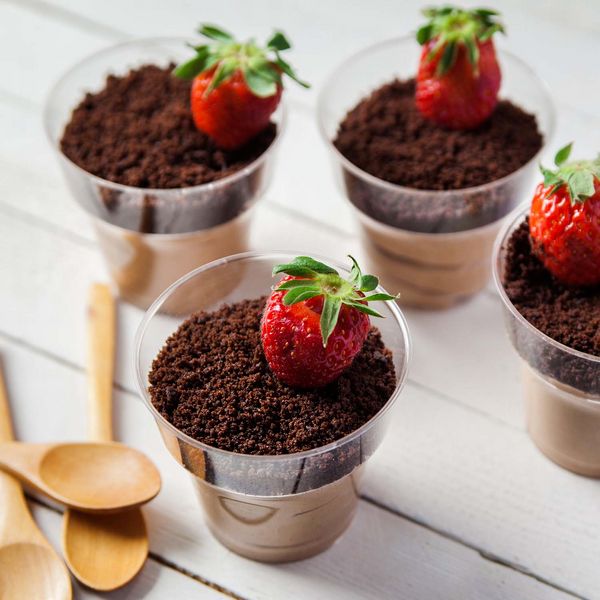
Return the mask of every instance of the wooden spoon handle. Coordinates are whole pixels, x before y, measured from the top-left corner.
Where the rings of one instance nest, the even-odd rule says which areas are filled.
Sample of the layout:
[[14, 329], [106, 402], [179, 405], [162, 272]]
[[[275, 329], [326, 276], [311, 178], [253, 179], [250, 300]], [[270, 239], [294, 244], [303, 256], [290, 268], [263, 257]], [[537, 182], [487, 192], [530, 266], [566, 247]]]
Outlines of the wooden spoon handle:
[[10, 441], [14, 439], [14, 434], [12, 425], [7, 393], [2, 366], [2, 362], [0, 359], [0, 441]]
[[114, 299], [108, 286], [103, 284], [93, 284], [90, 290], [88, 313], [88, 366], [90, 413], [89, 424], [89, 438], [98, 441], [112, 441], [112, 392], [114, 369], [115, 339], [115, 324], [116, 320]]

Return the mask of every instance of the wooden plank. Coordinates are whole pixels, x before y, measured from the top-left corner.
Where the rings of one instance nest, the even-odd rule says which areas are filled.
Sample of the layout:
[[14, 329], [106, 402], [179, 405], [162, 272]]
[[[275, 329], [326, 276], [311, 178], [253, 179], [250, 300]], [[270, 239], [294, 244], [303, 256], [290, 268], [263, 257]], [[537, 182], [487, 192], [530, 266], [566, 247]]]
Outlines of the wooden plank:
[[[200, 600], [225, 600], [230, 597], [212, 588], [150, 558], [134, 581], [124, 588], [108, 593], [97, 593], [81, 585], [73, 579], [73, 587], [74, 597], [79, 600], [96, 599], [124, 600], [130, 598], [162, 599], [167, 597], [181, 599], [196, 598]], [[61, 524], [62, 518], [60, 514], [35, 502], [30, 503], [34, 517], [49, 540], [60, 551]]]
[[[393, 428], [391, 439], [405, 442], [386, 455], [384, 462], [374, 462], [370, 479], [375, 499], [467, 542], [569, 587], [577, 579], [577, 589], [589, 595], [599, 586], [592, 566], [584, 561], [578, 569], [574, 558], [597, 555], [598, 521], [588, 482], [559, 471], [537, 455], [522, 432], [503, 428], [489, 419], [425, 394], [416, 401], [428, 409], [409, 423], [425, 440], [416, 439], [407, 434], [403, 423]], [[0, 298], [1, 323], [12, 334], [81, 365], [83, 332], [73, 315], [83, 303], [88, 282], [104, 273], [95, 251], [57, 236], [63, 230], [78, 233], [84, 221], [70, 205], [67, 194], [58, 182], [52, 155], [44, 145], [38, 117], [23, 105], [20, 118], [4, 118], [10, 124], [0, 144], [0, 160], [18, 167], [2, 170], [11, 174], [9, 183], [1, 182], [1, 199], [14, 212], [2, 218], [2, 257], [0, 273], [11, 271], [5, 282], [10, 284], [11, 298]], [[418, 344], [415, 363], [418, 382], [515, 426], [520, 426], [519, 404], [507, 347], [494, 348], [500, 334], [497, 307], [491, 297], [481, 297], [445, 315], [409, 314]], [[338, 223], [338, 207], [326, 216], [321, 208], [341, 206], [341, 200], [330, 198], [330, 178], [325, 169], [325, 154], [316, 152], [317, 134], [303, 135], [314, 125], [309, 114], [294, 110], [286, 156], [294, 158], [280, 165], [281, 178], [275, 182], [273, 200], [292, 210], [305, 209], [315, 218]], [[265, 205], [260, 211], [254, 238], [257, 244], [294, 243], [310, 239], [310, 246], [332, 254], [345, 254], [347, 241], [308, 224], [299, 229], [296, 216], [285, 217]], [[165, 548], [178, 550], [186, 531], [165, 509], [154, 517], [164, 525], [164, 536], [174, 535]], [[43, 69], [41, 83], [55, 66], [51, 42], [42, 56], [33, 58], [32, 82]], [[61, 34], [76, 43], [63, 26], [55, 27], [56, 18], [36, 20], [38, 36], [47, 40]], [[483, 349], [489, 350], [486, 364], [495, 366], [497, 356], [507, 364], [501, 372], [485, 369], [473, 379], [472, 356], [481, 356]], [[27, 19], [20, 19], [6, 34], [13, 50], [29, 31]], [[140, 316], [134, 308], [122, 308], [123, 334], [129, 340]], [[438, 442], [448, 433], [445, 410], [451, 408], [456, 431], [446, 447]], [[471, 327], [473, 318], [481, 325], [481, 337], [461, 339], [460, 334]], [[516, 467], [518, 485], [534, 492], [522, 501], [510, 479]], [[58, 436], [73, 415], [62, 408], [56, 423]], [[131, 345], [121, 344], [119, 363], [130, 362]], [[460, 361], [447, 362], [456, 349], [458, 339], [465, 350]], [[589, 120], [581, 121], [580, 133], [591, 146]], [[11, 72], [11, 94], [27, 93]], [[575, 121], [569, 114], [563, 122], [565, 134], [571, 137]], [[579, 495], [584, 496], [583, 513], [574, 519], [571, 506], [579, 504]], [[480, 446], [490, 446], [483, 462], [474, 461], [470, 453], [480, 454]], [[64, 398], [49, 393], [46, 385], [40, 385], [40, 398]], [[131, 376], [122, 368], [118, 380], [130, 386]], [[488, 463], [494, 466], [488, 479], [479, 480], [479, 471], [487, 472]], [[36, 414], [40, 407], [23, 401], [23, 408]], [[306, 25], [313, 16], [308, 13], [294, 22]], [[553, 513], [556, 490], [560, 493], [558, 515]], [[316, 559], [313, 576], [320, 577], [321, 559]], [[122, 427], [129, 433], [136, 429], [136, 419]], [[375, 466], [384, 465], [385, 478], [376, 475]], [[493, 388], [494, 392], [482, 398], [480, 389]], [[39, 231], [44, 222], [59, 229]], [[287, 590], [289, 574], [278, 583]], [[526, 544], [520, 549], [522, 530], [526, 531]], [[540, 507], [531, 501], [552, 498]], [[323, 40], [316, 40], [314, 60]], [[233, 577], [233, 570], [222, 575], [224, 581]], [[425, 485], [420, 484], [424, 473], [430, 473]], [[352, 4], [347, 11], [356, 17], [356, 9]], [[472, 428], [492, 437], [476, 436]], [[315, 172], [316, 177], [310, 181], [304, 174]], [[407, 480], [413, 493], [404, 493]], [[185, 552], [182, 559], [196, 565]], [[433, 420], [437, 428], [423, 427]], [[443, 469], [437, 469], [443, 452]], [[348, 556], [355, 546], [345, 546]], [[407, 455], [404, 463], [394, 457]], [[494, 480], [501, 476], [504, 487]], [[357, 546], [361, 536], [352, 538]], [[487, 332], [490, 321], [496, 326]]]
[[[319, 557], [298, 563], [278, 566], [255, 563], [232, 554], [214, 540], [203, 523], [188, 477], [166, 452], [150, 415], [132, 394], [116, 393], [116, 433], [118, 438], [144, 451], [156, 462], [163, 476], [163, 489], [157, 499], [144, 509], [150, 525], [151, 550], [194, 573], [226, 587], [245, 598], [281, 599], [282, 589], [290, 599], [345, 597], [349, 599], [371, 597], [385, 599], [409, 598], [485, 599], [516, 598], [566, 598], [564, 594], [516, 571], [484, 558], [481, 553], [363, 501], [355, 522], [335, 546]], [[5, 365], [17, 431], [24, 440], [39, 441], [61, 437], [74, 440], [84, 436], [86, 399], [84, 373], [2, 339], [0, 346]], [[399, 463], [413, 460], [403, 446], [401, 455], [396, 454], [397, 446], [393, 443], [374, 457], [367, 487], [367, 494], [388, 486], [395, 473], [406, 474], [407, 468]], [[393, 429], [390, 437], [411, 446], [423, 446], [435, 434], [410, 424], [419, 439], [415, 439], [407, 430]], [[400, 422], [407, 418], [407, 409], [416, 421], [422, 417], [419, 411], [424, 399], [411, 391], [397, 415]], [[411, 502], [408, 496], [421, 493], [409, 482], [399, 480], [394, 494]], [[454, 507], [455, 496], [446, 497], [448, 509]], [[573, 538], [573, 546], [582, 541]], [[580, 560], [573, 553], [571, 561]]]

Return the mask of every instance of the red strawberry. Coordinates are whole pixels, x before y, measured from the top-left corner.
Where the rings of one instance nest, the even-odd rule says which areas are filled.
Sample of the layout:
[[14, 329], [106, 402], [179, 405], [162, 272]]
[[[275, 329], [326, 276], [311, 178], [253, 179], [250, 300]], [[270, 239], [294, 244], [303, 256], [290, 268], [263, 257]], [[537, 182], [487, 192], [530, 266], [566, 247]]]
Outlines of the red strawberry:
[[228, 33], [211, 25], [202, 25], [199, 32], [213, 41], [209, 44], [195, 47], [196, 56], [173, 71], [176, 76], [186, 79], [194, 79], [191, 92], [191, 109], [196, 127], [211, 137], [220, 148], [231, 150], [242, 146], [269, 125], [271, 114], [275, 111], [280, 101], [282, 90], [282, 74], [286, 74], [305, 87], [309, 85], [298, 79], [289, 64], [281, 58], [279, 53], [291, 47], [282, 32], [276, 32], [267, 43], [265, 48], [257, 46], [253, 40], [240, 44]]
[[268, 126], [271, 114], [276, 110], [281, 97], [282, 86], [278, 83], [275, 94], [263, 98], [256, 96], [248, 86], [241, 71], [237, 71], [224, 83], [209, 92], [208, 91], [214, 78], [215, 68], [197, 76], [194, 80], [191, 92], [191, 104], [194, 121], [197, 128], [212, 137], [218, 146], [224, 149], [234, 149], [244, 144]]
[[423, 47], [417, 76], [416, 91], [416, 105], [423, 116], [441, 126], [451, 129], [469, 129], [477, 127], [491, 115], [497, 103], [501, 79], [501, 74], [491, 36], [498, 31], [503, 31], [503, 26], [494, 20], [498, 12], [486, 9], [465, 10], [449, 7], [429, 9], [423, 11], [430, 21], [418, 30], [417, 39]]
[[552, 171], [542, 168], [544, 182], [537, 187], [532, 203], [529, 219], [530, 233], [533, 250], [545, 266], [559, 281], [571, 286], [591, 286], [600, 284], [600, 157], [593, 161], [580, 161], [567, 163], [572, 147], [572, 143], [558, 151], [554, 161], [558, 170]]
[[343, 279], [336, 270], [309, 257], [300, 256], [290, 263], [276, 266], [273, 273], [287, 273], [272, 293], [267, 303], [261, 325], [261, 335], [264, 352], [271, 369], [279, 379], [291, 386], [303, 388], [323, 386], [337, 379], [350, 365], [361, 349], [370, 329], [369, 315], [382, 316], [366, 304], [370, 301], [387, 301], [396, 298], [385, 293], [375, 293], [365, 297], [365, 292], [372, 292], [378, 286], [378, 279], [371, 275], [363, 275], [356, 261], [351, 257], [353, 265], [349, 280]]

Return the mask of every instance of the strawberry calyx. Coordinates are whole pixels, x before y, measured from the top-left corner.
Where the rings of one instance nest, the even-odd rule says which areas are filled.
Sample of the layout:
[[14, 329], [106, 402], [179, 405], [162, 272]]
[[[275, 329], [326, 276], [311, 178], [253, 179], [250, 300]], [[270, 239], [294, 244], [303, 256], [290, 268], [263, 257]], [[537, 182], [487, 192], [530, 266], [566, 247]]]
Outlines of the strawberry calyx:
[[586, 160], [567, 162], [572, 150], [573, 143], [569, 143], [557, 152], [554, 159], [556, 170], [550, 170], [540, 165], [540, 169], [544, 177], [544, 185], [549, 186], [547, 193], [548, 196], [554, 193], [562, 186], [566, 187], [572, 205], [585, 202], [586, 199], [594, 195], [596, 183], [600, 181], [600, 154], [594, 161]]
[[204, 24], [199, 27], [198, 33], [212, 41], [203, 45], [189, 45], [197, 53], [194, 57], [175, 68], [173, 74], [179, 78], [190, 80], [207, 71], [213, 71], [212, 79], [206, 91], [207, 94], [229, 79], [239, 70], [242, 74], [249, 89], [258, 97], [264, 98], [275, 95], [282, 82], [282, 74], [286, 75], [304, 87], [310, 88], [309, 84], [299, 79], [290, 65], [281, 57], [281, 53], [291, 48], [291, 44], [281, 31], [276, 31], [266, 43], [264, 47], [257, 45], [253, 39], [239, 43], [230, 33], [213, 25]]
[[429, 20], [417, 30], [416, 39], [420, 45], [426, 44], [432, 40], [436, 40], [428, 55], [428, 60], [434, 60], [441, 53], [441, 57], [436, 68], [436, 76], [441, 76], [451, 69], [455, 63], [458, 55], [459, 47], [464, 46], [475, 74], [478, 70], [479, 54], [478, 42], [486, 42], [497, 32], [505, 32], [503, 24], [497, 20], [499, 13], [491, 9], [480, 8], [467, 10], [451, 6], [444, 6], [439, 8], [426, 8], [422, 14]]
[[289, 306], [319, 296], [323, 297], [323, 305], [320, 318], [320, 328], [324, 347], [328, 346], [327, 342], [337, 323], [342, 304], [346, 305], [373, 317], [382, 317], [382, 315], [367, 305], [371, 301], [392, 301], [398, 297], [384, 293], [365, 294], [376, 289], [379, 284], [378, 278], [368, 274], [363, 274], [356, 260], [349, 255], [353, 265], [348, 279], [344, 279], [335, 269], [308, 256], [298, 256], [292, 262], [275, 266], [273, 270], [273, 276], [282, 273], [298, 278], [284, 281], [277, 287], [275, 291], [284, 291], [283, 304]]

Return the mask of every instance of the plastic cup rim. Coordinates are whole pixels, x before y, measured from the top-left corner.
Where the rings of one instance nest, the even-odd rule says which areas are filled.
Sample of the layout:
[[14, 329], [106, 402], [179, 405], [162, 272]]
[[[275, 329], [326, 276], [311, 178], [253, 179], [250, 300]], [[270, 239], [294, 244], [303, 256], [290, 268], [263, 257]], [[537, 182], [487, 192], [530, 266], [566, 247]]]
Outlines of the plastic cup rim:
[[134, 39], [114, 44], [89, 54], [77, 62], [61, 75], [59, 79], [53, 84], [46, 96], [43, 111], [43, 119], [45, 135], [55, 153], [71, 167], [87, 178], [104, 187], [110, 188], [121, 192], [151, 194], [155, 196], [166, 196], [176, 193], [192, 193], [208, 190], [216, 190], [238, 180], [248, 176], [266, 161], [280, 142], [287, 125], [287, 103], [283, 97], [278, 107], [279, 117], [276, 134], [269, 147], [252, 162], [239, 170], [223, 178], [197, 185], [172, 188], [145, 188], [118, 183], [93, 174], [79, 166], [63, 153], [57, 140], [54, 139], [50, 130], [50, 101], [64, 82], [89, 61], [116, 50], [130, 46], [134, 47], [146, 43], [169, 43], [180, 42], [184, 45], [189, 39], [184, 37], [170, 36], [155, 36]]
[[517, 225], [528, 215], [530, 206], [529, 200], [514, 209], [508, 216], [506, 221], [497, 235], [494, 245], [492, 257], [492, 276], [497, 291], [504, 306], [518, 322], [523, 327], [538, 337], [546, 343], [562, 351], [580, 359], [600, 365], [600, 356], [595, 356], [591, 354], [574, 349], [564, 344], [553, 339], [538, 329], [527, 320], [516, 308], [509, 298], [502, 283], [502, 279], [499, 269], [499, 264], [504, 245], [511, 233], [515, 230]]
[[[178, 279], [162, 292], [146, 311], [137, 329], [134, 340], [134, 369], [137, 388], [145, 404], [157, 422], [168, 429], [177, 437], [195, 448], [233, 458], [259, 462], [295, 460], [321, 455], [344, 445], [357, 438], [370, 429], [387, 414], [398, 398], [406, 382], [412, 350], [412, 345], [406, 319], [403, 313], [395, 302], [391, 302], [387, 305], [401, 330], [404, 341], [404, 358], [398, 381], [394, 390], [384, 405], [372, 418], [357, 429], [343, 437], [316, 448], [295, 453], [276, 455], [260, 455], [240, 453], [221, 449], [196, 440], [179, 430], [159, 413], [152, 403], [146, 385], [146, 374], [142, 372], [140, 357], [142, 343], [149, 324], [165, 301], [175, 290], [199, 274], [234, 262], [271, 256], [276, 260], [304, 254], [302, 252], [286, 251], [249, 251], [217, 259], [195, 269]], [[332, 265], [344, 272], [349, 270], [338, 261], [312, 253], [314, 258]], [[384, 292], [383, 286], [378, 286], [377, 291]]]
[[326, 98], [328, 87], [336, 76], [351, 63], [364, 54], [413, 39], [414, 34], [408, 34], [403, 36], [391, 38], [374, 44], [354, 53], [337, 66], [329, 75], [322, 86], [317, 98], [317, 117], [319, 133], [332, 154], [344, 167], [358, 177], [373, 185], [392, 191], [405, 193], [417, 196], [429, 197], [436, 195], [457, 193], [464, 194], [484, 193], [505, 183], [532, 166], [548, 146], [554, 135], [556, 120], [556, 110], [548, 84], [526, 63], [511, 52], [501, 49], [497, 51], [501, 60], [504, 55], [529, 72], [532, 78], [543, 92], [550, 108], [547, 131], [543, 133], [543, 143], [537, 153], [528, 161], [516, 170], [503, 177], [481, 185], [449, 190], [440, 190], [413, 188], [392, 183], [370, 174], [357, 166], [345, 157], [335, 146], [327, 134], [324, 118]]

